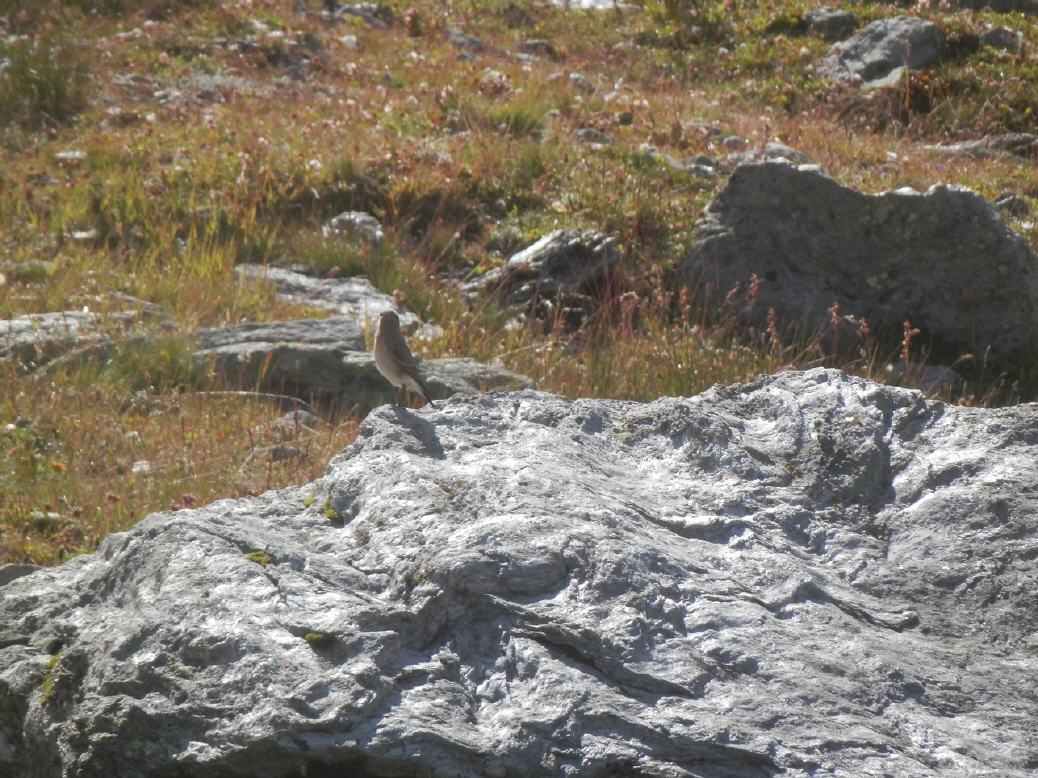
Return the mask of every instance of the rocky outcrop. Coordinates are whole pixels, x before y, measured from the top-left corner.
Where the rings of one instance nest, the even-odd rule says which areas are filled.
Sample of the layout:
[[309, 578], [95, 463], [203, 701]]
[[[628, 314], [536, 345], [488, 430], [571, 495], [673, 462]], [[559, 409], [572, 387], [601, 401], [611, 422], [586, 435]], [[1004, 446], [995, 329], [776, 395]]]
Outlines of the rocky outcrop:
[[593, 299], [608, 286], [612, 273], [622, 256], [615, 238], [591, 231], [563, 229], [553, 231], [511, 257], [503, 266], [493, 269], [465, 287], [470, 294], [498, 294], [505, 305], [526, 311], [535, 310], [545, 302], [568, 308], [578, 318], [590, 309]]
[[286, 268], [248, 264], [243, 264], [234, 268], [241, 278], [250, 282], [265, 281], [273, 285], [278, 296], [283, 299], [338, 313], [360, 322], [374, 320], [382, 310], [398, 310], [402, 331], [409, 334], [415, 331], [421, 323], [413, 313], [399, 310], [391, 296], [376, 289], [366, 277], [315, 277]]
[[434, 412], [384, 408], [368, 417], [357, 440], [311, 485], [151, 517], [104, 542], [97, 553], [15, 579], [0, 598], [0, 773], [23, 778], [264, 775], [455, 776], [881, 776], [1031, 776], [1037, 767], [1038, 692], [1033, 583], [1038, 573], [1038, 468], [1034, 406], [985, 410], [930, 404], [919, 395], [816, 369], [649, 404], [565, 399], [533, 392], [455, 398]]
[[775, 308], [782, 326], [801, 325], [808, 333], [825, 331], [829, 326], [828, 309], [837, 302], [841, 314], [866, 318], [874, 333], [899, 343], [906, 318], [923, 333], [917, 344], [928, 342], [932, 358], [953, 361], [968, 352], [978, 360], [1008, 363], [1038, 357], [1038, 256], [1005, 224], [996, 208], [978, 194], [960, 187], [937, 185], [922, 194], [908, 188], [870, 196], [842, 186], [813, 168], [801, 168], [779, 162], [739, 166], [702, 221], [681, 270], [686, 283], [708, 284], [719, 297], [756, 274], [761, 281], [756, 301], [741, 313], [752, 325], [765, 327], [769, 308]]
[[[366, 350], [362, 325], [353, 318], [340, 316], [321, 320], [302, 320], [261, 324], [249, 323], [195, 333], [197, 348], [194, 357], [199, 369], [215, 376], [221, 383], [354, 409], [363, 414], [382, 404], [395, 402], [396, 391], [377, 370], [372, 355]], [[463, 359], [446, 358], [426, 361], [421, 364], [432, 399], [443, 399], [457, 392], [468, 393], [491, 390], [513, 390], [533, 386], [531, 381], [500, 366]]]
[[82, 311], [62, 311], [36, 314], [28, 314], [5, 320], [0, 320], [0, 361], [12, 360], [27, 369], [36, 368], [71, 350], [83, 347], [101, 340], [106, 332], [126, 329], [140, 319], [136, 311], [127, 311], [105, 314]]
[[936, 64], [943, 52], [943, 36], [936, 24], [915, 17], [901, 16], [872, 22], [850, 38], [834, 45], [818, 68], [819, 74], [838, 80], [860, 79], [865, 82], [876, 81], [888, 76], [897, 68], [921, 69]]
[[858, 25], [858, 17], [848, 10], [823, 7], [809, 11], [804, 14], [804, 21], [808, 32], [822, 37], [830, 41], [836, 41], [844, 38], [851, 34]]
[[959, 156], [965, 156], [977, 158], [1005, 158], [1018, 157], [1022, 159], [1038, 159], [1038, 135], [1030, 133], [1003, 133], [986, 136], [982, 138], [947, 144], [924, 144], [922, 148], [935, 152]]

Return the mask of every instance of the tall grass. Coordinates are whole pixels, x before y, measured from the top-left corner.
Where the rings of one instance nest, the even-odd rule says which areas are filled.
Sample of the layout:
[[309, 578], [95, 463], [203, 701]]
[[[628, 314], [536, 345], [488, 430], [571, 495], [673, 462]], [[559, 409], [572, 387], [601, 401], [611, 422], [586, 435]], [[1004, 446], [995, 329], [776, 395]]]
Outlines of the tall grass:
[[0, 122], [15, 123], [29, 129], [68, 122], [87, 105], [90, 96], [91, 84], [84, 53], [79, 46], [60, 37], [30, 36], [5, 42], [0, 38]]

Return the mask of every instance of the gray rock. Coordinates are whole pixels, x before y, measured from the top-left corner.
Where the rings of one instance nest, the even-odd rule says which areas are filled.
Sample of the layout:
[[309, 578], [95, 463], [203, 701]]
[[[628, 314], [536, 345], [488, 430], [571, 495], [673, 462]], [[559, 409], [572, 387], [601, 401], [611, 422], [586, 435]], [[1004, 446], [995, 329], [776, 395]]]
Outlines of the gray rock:
[[957, 156], [967, 156], [975, 158], [1005, 158], [1015, 156], [1025, 159], [1038, 157], [1038, 135], [1030, 133], [1002, 133], [977, 139], [948, 144], [924, 144], [923, 148], [930, 151]]
[[943, 51], [943, 36], [936, 24], [914, 17], [902, 16], [874, 21], [850, 38], [833, 46], [818, 68], [819, 74], [838, 80], [847, 80], [857, 77], [866, 82], [884, 78], [897, 67], [905, 66], [911, 69], [927, 68], [937, 62]]
[[17, 579], [34, 572], [43, 568], [37, 565], [16, 563], [10, 563], [8, 564], [0, 564], [0, 586], [3, 586]]
[[64, 311], [38, 314], [28, 314], [5, 320], [0, 320], [0, 362], [11, 360], [27, 368], [39, 367], [64, 353], [101, 340], [103, 336], [102, 330], [116, 328], [125, 329], [138, 320], [137, 311], [126, 311], [102, 314], [82, 311]]
[[721, 165], [718, 161], [706, 156], [698, 156], [692, 160], [682, 161], [669, 154], [660, 151], [657, 147], [646, 144], [641, 144], [638, 149], [639, 153], [672, 169], [692, 174], [704, 178], [714, 178], [719, 174]]
[[371, 245], [380, 246], [385, 238], [382, 226], [379, 220], [366, 212], [354, 211], [347, 211], [334, 217], [324, 224], [322, 228], [322, 234], [326, 237], [335, 237], [339, 236], [356, 237]]
[[352, 317], [337, 316], [324, 319], [315, 319], [262, 323], [246, 323], [225, 327], [197, 331], [193, 336], [202, 350], [247, 343], [305, 342], [313, 344], [337, 344], [348, 350], [365, 350], [363, 321]]
[[[361, 415], [382, 404], [395, 402], [396, 390], [378, 373], [372, 357], [366, 350], [361, 326], [353, 319], [337, 317], [333, 319], [238, 325], [218, 330], [204, 330], [194, 334], [199, 347], [194, 356], [199, 369], [210, 372], [224, 383], [258, 391], [354, 409]], [[509, 372], [502, 367], [480, 363], [473, 360], [437, 359], [421, 363], [432, 399], [442, 399], [459, 392], [472, 393], [488, 390], [525, 388], [533, 385], [528, 378]]]
[[530, 39], [521, 41], [518, 45], [519, 51], [525, 54], [537, 57], [542, 57], [552, 59], [556, 59], [558, 56], [557, 50], [549, 41], [541, 39]]
[[982, 45], [1014, 52], [1018, 51], [1023, 42], [1023, 38], [1022, 34], [1014, 30], [1004, 27], [993, 27], [981, 34], [980, 41]]
[[575, 133], [576, 137], [583, 142], [598, 145], [608, 145], [612, 143], [612, 138], [604, 132], [592, 127], [579, 128]]
[[1038, 467], [1033, 406], [975, 410], [929, 403], [919, 394], [816, 369], [650, 404], [565, 399], [531, 392], [455, 399], [438, 411], [379, 410], [363, 424], [360, 436], [314, 484], [147, 518], [130, 532], [110, 536], [96, 553], [10, 583], [0, 598], [0, 635], [16, 636], [0, 652], [0, 772], [22, 778], [264, 775], [471, 776], [838, 776], [1032, 776], [1038, 757], [1033, 735], [1038, 727], [1038, 616], [1032, 594], [1038, 567]]
[[739, 151], [745, 149], [748, 145], [748, 141], [740, 136], [730, 135], [724, 137], [721, 143], [722, 148], [726, 151], [731, 152]]
[[751, 162], [767, 160], [774, 160], [779, 161], [784, 160], [798, 164], [810, 164], [811, 160], [807, 155], [783, 143], [773, 141], [766, 143], [762, 149], [751, 149], [729, 153], [726, 158], [728, 164], [734, 166]]
[[592, 93], [595, 91], [595, 87], [588, 77], [579, 72], [571, 72], [568, 77], [570, 84], [579, 90], [586, 93]]
[[279, 297], [316, 308], [334, 311], [361, 322], [374, 320], [381, 311], [391, 309], [397, 310], [400, 317], [402, 331], [409, 334], [418, 329], [420, 322], [413, 313], [399, 310], [391, 297], [377, 290], [366, 277], [318, 278], [283, 268], [250, 264], [237, 265], [236, 270], [243, 279], [268, 281], [273, 284]]
[[890, 385], [917, 388], [927, 397], [933, 397], [941, 394], [950, 395], [960, 391], [964, 383], [962, 376], [954, 369], [941, 365], [924, 365], [909, 361], [907, 365], [899, 361], [887, 364], [885, 370], [885, 383]]
[[465, 33], [456, 29], [450, 29], [447, 33], [447, 38], [450, 43], [456, 47], [471, 54], [481, 53], [485, 49], [485, 45], [483, 41], [477, 37]]
[[1001, 211], [1017, 217], [1027, 217], [1031, 212], [1031, 207], [1027, 199], [1020, 195], [1013, 193], [1008, 193], [998, 196], [993, 204]]
[[838, 302], [841, 314], [865, 317], [879, 338], [899, 343], [905, 318], [924, 332], [916, 343], [931, 341], [933, 359], [953, 361], [966, 353], [1004, 363], [1034, 360], [1038, 352], [1038, 259], [1023, 237], [1010, 230], [991, 203], [965, 188], [939, 185], [922, 194], [906, 189], [870, 196], [842, 186], [815, 170], [772, 162], [739, 166], [698, 226], [696, 238], [680, 271], [686, 283], [707, 284], [720, 296], [755, 274], [762, 280], [756, 304], [742, 312], [748, 322], [763, 328], [769, 307], [774, 307], [782, 323], [806, 325], [808, 333], [828, 331], [830, 305]]
[[386, 29], [395, 21], [389, 4], [363, 3], [354, 4], [337, 6], [334, 11], [336, 15], [354, 17], [362, 20], [371, 27], [375, 29]]
[[859, 23], [856, 15], [849, 11], [827, 7], [823, 7], [804, 13], [804, 19], [809, 33], [820, 36], [830, 41], [836, 41], [845, 38], [852, 33]]
[[611, 273], [622, 257], [615, 238], [595, 232], [563, 229], [552, 232], [510, 257], [506, 264], [490, 271], [464, 288], [471, 294], [495, 293], [500, 295], [507, 306], [529, 310], [545, 300], [581, 308], [586, 307], [588, 297], [608, 284]]

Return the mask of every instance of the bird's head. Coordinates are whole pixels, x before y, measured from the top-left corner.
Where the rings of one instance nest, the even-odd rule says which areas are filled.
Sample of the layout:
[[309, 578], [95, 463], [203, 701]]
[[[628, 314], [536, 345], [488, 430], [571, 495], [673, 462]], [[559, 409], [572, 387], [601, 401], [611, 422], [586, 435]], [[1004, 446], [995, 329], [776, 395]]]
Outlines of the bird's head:
[[387, 310], [379, 313], [379, 327], [383, 327], [389, 329], [399, 329], [399, 318], [396, 312], [391, 310]]

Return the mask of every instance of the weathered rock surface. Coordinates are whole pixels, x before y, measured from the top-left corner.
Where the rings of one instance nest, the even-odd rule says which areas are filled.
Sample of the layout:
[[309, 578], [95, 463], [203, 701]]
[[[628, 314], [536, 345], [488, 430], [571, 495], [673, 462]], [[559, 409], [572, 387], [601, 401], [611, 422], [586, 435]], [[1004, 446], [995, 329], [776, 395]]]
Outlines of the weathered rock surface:
[[0, 320], [0, 361], [12, 360], [28, 367], [37, 367], [72, 349], [100, 340], [104, 329], [124, 329], [139, 319], [136, 311], [127, 311], [105, 314], [81, 311], [63, 311], [37, 314], [28, 314], [5, 320]]
[[921, 69], [935, 64], [943, 53], [943, 36], [936, 24], [914, 17], [902, 16], [874, 21], [846, 40], [834, 45], [818, 67], [819, 74], [838, 80], [844, 80], [859, 77], [866, 82], [882, 79], [898, 67]]
[[1038, 135], [1030, 133], [1000, 133], [977, 139], [947, 144], [924, 144], [922, 148], [940, 153], [980, 158], [1017, 156], [1023, 159], [1038, 158]]
[[840, 40], [850, 35], [857, 26], [858, 22], [857, 16], [850, 11], [828, 7], [823, 7], [809, 11], [804, 14], [804, 21], [807, 27], [807, 32], [820, 36], [830, 41]]
[[359, 277], [325, 278], [311, 276], [285, 268], [250, 264], [237, 265], [236, 270], [244, 280], [265, 280], [273, 284], [279, 297], [316, 308], [334, 311], [359, 321], [374, 320], [382, 310], [398, 310], [402, 332], [410, 334], [419, 327], [420, 322], [413, 313], [399, 310], [391, 296], [376, 289], [367, 278]]
[[[354, 408], [365, 414], [378, 405], [395, 402], [395, 389], [378, 373], [372, 356], [366, 349], [361, 323], [350, 317], [335, 317], [327, 319], [235, 325], [227, 328], [200, 331], [194, 336], [198, 344], [195, 359], [200, 369], [211, 371], [223, 381], [246, 388]], [[491, 390], [510, 390], [532, 387], [531, 380], [498, 366], [465, 359], [446, 358], [426, 361], [421, 364], [433, 399], [442, 399], [459, 392], [468, 393]]]
[[564, 229], [553, 231], [511, 257], [503, 266], [493, 269], [465, 287], [472, 294], [489, 293], [501, 294], [505, 305], [530, 310], [543, 301], [559, 302], [569, 308], [586, 311], [591, 297], [608, 283], [611, 273], [622, 257], [615, 238], [595, 232]]
[[928, 403], [916, 392], [879, 386], [832, 371], [816, 370], [654, 403], [571, 400], [531, 392], [455, 399], [436, 412], [382, 408], [365, 422], [359, 439], [312, 485], [152, 517], [103, 543], [97, 554], [18, 578], [0, 596], [0, 772], [22, 778], [264, 775], [454, 776], [890, 776], [1031, 776], [1038, 767], [1038, 689], [1038, 618], [1032, 586], [1038, 573], [1038, 406], [976, 410]]
[[752, 325], [765, 326], [769, 307], [774, 307], [782, 323], [805, 325], [810, 333], [828, 328], [830, 305], [838, 302], [841, 314], [865, 317], [874, 332], [898, 342], [906, 319], [923, 331], [922, 339], [932, 339], [932, 357], [952, 361], [966, 353], [1006, 363], [1038, 357], [1038, 259], [1024, 238], [1011, 230], [991, 203], [965, 188], [937, 185], [923, 194], [908, 189], [869, 195], [846, 188], [816, 170], [771, 162], [738, 167], [697, 228], [697, 235], [682, 267], [683, 278], [691, 284], [708, 283], [719, 296], [756, 274], [761, 281], [757, 302], [743, 314]]
[[384, 241], [384, 232], [380, 221], [370, 214], [360, 211], [346, 211], [335, 216], [322, 226], [322, 234], [326, 237], [341, 236], [358, 238], [369, 244], [378, 246]]
[[1023, 44], [1024, 36], [1019, 32], [1010, 28], [1002, 27], [992, 27], [983, 32], [980, 37], [981, 44], [989, 47], [1006, 50], [1012, 52], [1018, 51]]
[[779, 161], [784, 160], [799, 164], [809, 164], [813, 161], [806, 154], [783, 143], [773, 141], [765, 143], [763, 148], [750, 149], [729, 153], [726, 157], [728, 164], [734, 166], [748, 162], [770, 160]]

